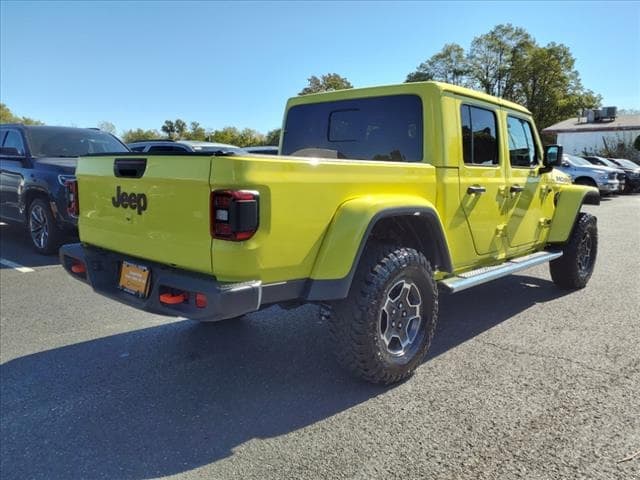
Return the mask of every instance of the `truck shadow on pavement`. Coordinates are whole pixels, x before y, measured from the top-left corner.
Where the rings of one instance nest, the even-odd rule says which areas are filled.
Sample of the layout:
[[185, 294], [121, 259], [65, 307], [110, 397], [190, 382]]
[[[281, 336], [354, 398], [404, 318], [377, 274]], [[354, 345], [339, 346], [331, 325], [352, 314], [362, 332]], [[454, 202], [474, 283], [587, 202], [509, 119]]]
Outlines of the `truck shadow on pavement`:
[[[272, 438], [309, 426], [389, 391], [351, 379], [334, 361], [326, 326], [318, 317], [316, 307], [308, 306], [289, 312], [276, 307], [235, 322], [214, 324], [179, 321], [57, 348], [11, 360], [0, 366], [1, 468], [4, 478], [99, 478], [144, 479], [189, 471], [233, 455], [233, 450], [253, 439]], [[550, 301], [562, 294], [548, 281], [526, 276], [514, 276], [452, 296], [443, 295], [441, 303], [442, 321], [428, 358], [440, 355], [535, 304]]]

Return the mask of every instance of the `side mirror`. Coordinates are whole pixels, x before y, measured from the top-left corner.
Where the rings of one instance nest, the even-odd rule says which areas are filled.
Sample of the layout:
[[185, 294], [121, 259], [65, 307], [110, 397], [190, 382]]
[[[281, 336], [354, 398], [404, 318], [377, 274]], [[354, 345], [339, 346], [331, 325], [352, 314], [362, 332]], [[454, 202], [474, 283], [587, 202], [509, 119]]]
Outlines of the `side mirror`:
[[561, 165], [563, 151], [563, 147], [561, 145], [557, 145], [549, 145], [545, 147], [543, 163], [544, 166], [541, 172], [544, 173], [551, 171], [555, 167]]
[[13, 147], [0, 147], [0, 155], [5, 156], [19, 157], [23, 157], [23, 155], [20, 155], [20, 153], [17, 148]]

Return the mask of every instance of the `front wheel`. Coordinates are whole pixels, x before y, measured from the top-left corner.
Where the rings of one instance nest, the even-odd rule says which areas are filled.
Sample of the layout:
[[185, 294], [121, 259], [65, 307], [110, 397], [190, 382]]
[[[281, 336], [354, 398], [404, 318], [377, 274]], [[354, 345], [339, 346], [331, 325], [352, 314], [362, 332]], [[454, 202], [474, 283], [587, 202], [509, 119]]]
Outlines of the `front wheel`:
[[28, 228], [33, 248], [40, 254], [50, 254], [55, 253], [60, 245], [61, 235], [50, 208], [44, 200], [40, 198], [36, 198], [29, 206], [28, 215]]
[[348, 297], [323, 308], [322, 312], [328, 319], [339, 362], [357, 376], [372, 383], [391, 384], [409, 377], [425, 357], [436, 326], [438, 306], [438, 292], [430, 265], [422, 253], [410, 248], [374, 244], [367, 247], [357, 271]]
[[594, 270], [597, 253], [598, 241], [597, 222], [596, 217], [587, 213], [580, 212], [568, 242], [563, 246], [563, 256], [550, 262], [550, 271], [553, 282], [558, 286], [564, 289], [580, 289], [586, 286]]

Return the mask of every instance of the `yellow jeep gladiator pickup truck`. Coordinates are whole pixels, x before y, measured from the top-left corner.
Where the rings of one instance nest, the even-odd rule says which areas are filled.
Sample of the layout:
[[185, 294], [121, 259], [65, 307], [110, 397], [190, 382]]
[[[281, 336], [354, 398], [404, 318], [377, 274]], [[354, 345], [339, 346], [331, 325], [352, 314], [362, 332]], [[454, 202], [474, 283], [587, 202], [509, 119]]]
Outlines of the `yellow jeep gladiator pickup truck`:
[[80, 243], [62, 246], [59, 259], [72, 276], [90, 284], [99, 293], [126, 304], [158, 314], [202, 320], [224, 320], [276, 304], [289, 306], [316, 301], [328, 320], [341, 363], [363, 379], [379, 383], [393, 383], [408, 377], [424, 358], [435, 328], [438, 308], [438, 282], [452, 293], [549, 261], [552, 279], [561, 289], [583, 288], [593, 272], [597, 248], [596, 218], [580, 211], [583, 203], [600, 203], [597, 189], [569, 184], [565, 175], [552, 169], [561, 160], [562, 148], [556, 144], [543, 149], [529, 111], [519, 105], [467, 89], [434, 81], [332, 92], [291, 98], [287, 103], [280, 145], [281, 156], [245, 155], [222, 151], [203, 154], [150, 154], [94, 155], [79, 159], [76, 182], [69, 183], [69, 209], [79, 218]]

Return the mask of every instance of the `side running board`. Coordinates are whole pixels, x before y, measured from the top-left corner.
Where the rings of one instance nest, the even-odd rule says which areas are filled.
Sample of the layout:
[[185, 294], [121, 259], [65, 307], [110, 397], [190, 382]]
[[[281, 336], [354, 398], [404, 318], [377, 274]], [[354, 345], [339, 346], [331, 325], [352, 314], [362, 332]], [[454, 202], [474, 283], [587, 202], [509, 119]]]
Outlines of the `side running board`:
[[457, 292], [509, 275], [558, 258], [562, 256], [562, 252], [558, 251], [540, 251], [526, 256], [515, 258], [495, 266], [481, 268], [463, 273], [443, 280], [440, 282], [444, 285], [453, 293]]

